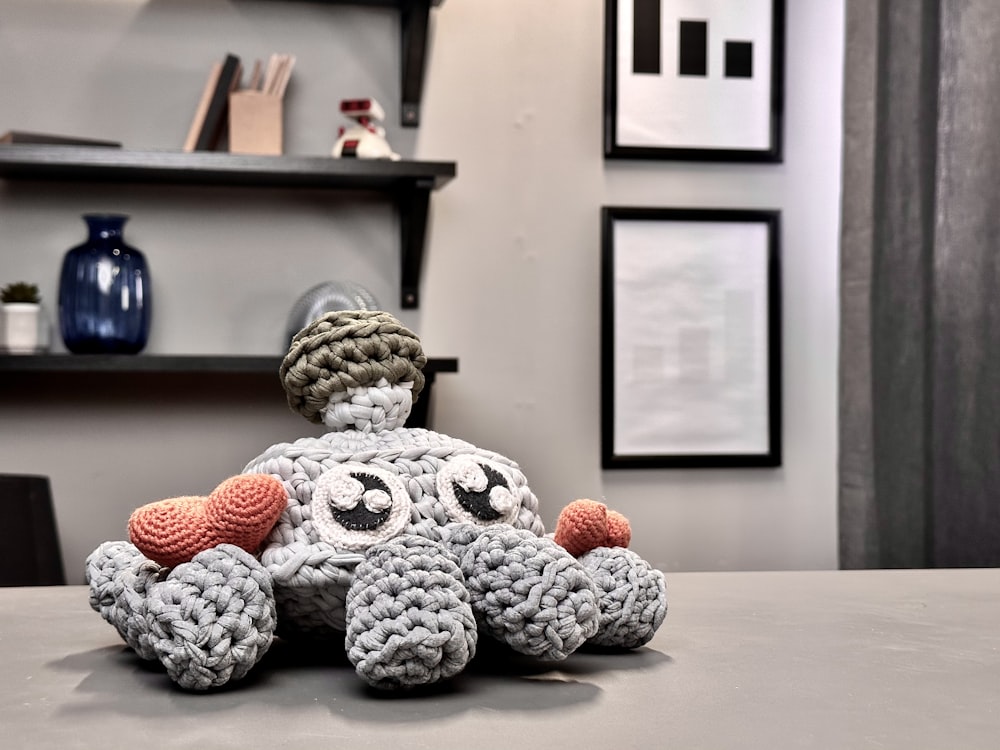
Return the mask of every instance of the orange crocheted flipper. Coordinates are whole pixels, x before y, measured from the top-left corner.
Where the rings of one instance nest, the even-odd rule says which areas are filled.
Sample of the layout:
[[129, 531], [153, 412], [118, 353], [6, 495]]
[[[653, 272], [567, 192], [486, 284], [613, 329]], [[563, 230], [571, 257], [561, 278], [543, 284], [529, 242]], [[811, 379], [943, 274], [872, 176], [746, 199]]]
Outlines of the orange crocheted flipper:
[[223, 543], [236, 545], [251, 553], [255, 552], [270, 531], [286, 505], [288, 496], [281, 482], [271, 475], [249, 474], [231, 477], [222, 483], [207, 497], [182, 497], [163, 500], [140, 507], [131, 514], [128, 525], [130, 541], [148, 558], [168, 567], [189, 561], [198, 553]]
[[598, 547], [627, 547], [631, 540], [631, 532], [628, 520], [620, 514], [610, 510], [602, 503], [587, 499], [580, 499], [570, 503], [560, 512], [554, 534], [554, 541], [576, 557]]

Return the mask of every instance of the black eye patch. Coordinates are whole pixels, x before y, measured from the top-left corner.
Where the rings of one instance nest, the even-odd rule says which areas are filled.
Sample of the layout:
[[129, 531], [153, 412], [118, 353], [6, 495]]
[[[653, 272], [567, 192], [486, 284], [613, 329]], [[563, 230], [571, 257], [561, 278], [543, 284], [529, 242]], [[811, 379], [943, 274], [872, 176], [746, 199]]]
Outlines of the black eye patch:
[[346, 529], [354, 531], [365, 531], [377, 528], [387, 520], [392, 510], [390, 488], [378, 477], [363, 473], [358, 473], [351, 476], [363, 485], [365, 492], [373, 490], [383, 492], [390, 501], [389, 507], [382, 510], [372, 510], [360, 501], [355, 507], [348, 510], [338, 509], [331, 504], [330, 509], [334, 520]]
[[485, 521], [492, 521], [501, 517], [501, 513], [496, 510], [490, 503], [490, 493], [493, 487], [500, 486], [506, 488], [507, 484], [503, 475], [485, 464], [479, 464], [487, 479], [487, 485], [482, 491], [470, 491], [465, 489], [457, 482], [452, 482], [454, 493], [461, 507], [479, 519]]

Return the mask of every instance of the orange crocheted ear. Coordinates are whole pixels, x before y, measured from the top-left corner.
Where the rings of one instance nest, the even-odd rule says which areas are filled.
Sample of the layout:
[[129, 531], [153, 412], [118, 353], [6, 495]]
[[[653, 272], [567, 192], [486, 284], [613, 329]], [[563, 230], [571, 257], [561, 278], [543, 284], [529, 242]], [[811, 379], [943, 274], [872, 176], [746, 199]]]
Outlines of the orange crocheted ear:
[[140, 507], [131, 514], [128, 525], [130, 541], [147, 557], [169, 568], [190, 560], [198, 553], [223, 543], [234, 544], [253, 554], [263, 541], [287, 504], [287, 494], [281, 482], [271, 475], [249, 474], [232, 477], [223, 482], [207, 497], [182, 497], [163, 500]]
[[616, 547], [622, 547], [627, 548], [631, 540], [631, 530], [629, 521], [624, 516], [617, 512], [609, 509], [607, 512], [607, 526], [608, 530], [607, 543], [603, 546]]
[[628, 520], [620, 514], [610, 510], [602, 503], [587, 499], [580, 499], [570, 503], [560, 512], [554, 534], [554, 541], [576, 557], [598, 547], [607, 546], [627, 547], [631, 539], [631, 532]]

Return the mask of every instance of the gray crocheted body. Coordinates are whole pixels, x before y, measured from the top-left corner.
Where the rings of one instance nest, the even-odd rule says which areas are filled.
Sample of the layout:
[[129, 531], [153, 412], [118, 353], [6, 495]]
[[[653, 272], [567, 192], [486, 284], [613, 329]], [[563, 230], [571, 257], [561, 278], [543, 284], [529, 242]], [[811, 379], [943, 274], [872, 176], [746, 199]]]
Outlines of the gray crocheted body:
[[591, 564], [578, 561], [545, 536], [537, 501], [517, 463], [501, 455], [430, 430], [400, 428], [376, 433], [350, 430], [273, 446], [247, 466], [245, 472], [270, 474], [282, 480], [289, 495], [288, 505], [266, 543], [260, 558], [273, 579], [281, 634], [319, 636], [345, 630], [352, 649], [351, 587], [358, 585], [358, 566], [373, 549], [381, 556], [385, 543], [402, 534], [423, 538], [443, 556], [454, 556], [480, 630], [521, 652], [549, 660], [564, 658], [588, 640], [598, 645], [635, 647], [648, 641], [664, 619], [666, 602], [662, 575], [626, 549], [607, 549], [590, 553]]
[[270, 475], [280, 480], [289, 498], [283, 512], [255, 556], [231, 544], [220, 544], [169, 570], [148, 559], [130, 542], [106, 542], [86, 562], [92, 605], [142, 658], [161, 660], [172, 679], [185, 688], [205, 690], [244, 676], [264, 654], [274, 636], [315, 640], [343, 637], [349, 658], [360, 676], [376, 687], [391, 689], [430, 684], [458, 674], [474, 656], [479, 636], [494, 638], [518, 652], [542, 659], [563, 659], [584, 644], [630, 649], [647, 643], [665, 618], [667, 598], [662, 574], [626, 548], [598, 547], [576, 558], [545, 534], [536, 499], [518, 465], [508, 458], [436, 432], [402, 426], [423, 381], [419, 371], [426, 360], [414, 335], [386, 313], [364, 311], [329, 314], [296, 336], [281, 369], [291, 408], [332, 428], [325, 436], [274, 445], [246, 465], [244, 473]]
[[[504, 456], [426, 429], [399, 428], [382, 432], [342, 431], [273, 446], [248, 464], [244, 472], [269, 474], [282, 480], [289, 502], [256, 558], [225, 544], [171, 570], [144, 558], [130, 542], [106, 542], [88, 558], [91, 603], [142, 658], [161, 660], [178, 685], [197, 690], [217, 687], [246, 674], [262, 656], [276, 632], [286, 638], [345, 638], [348, 655], [360, 676], [376, 687], [392, 689], [432, 683], [458, 674], [474, 656], [479, 634], [499, 640], [518, 652], [544, 659], [563, 659], [586, 642], [601, 646], [632, 648], [646, 644], [665, 618], [666, 600], [663, 576], [626, 548], [598, 548], [576, 559], [545, 535], [536, 499], [518, 465]], [[233, 645], [219, 652], [227, 638]]]
[[[353, 581], [353, 570], [369, 547], [403, 533], [414, 534], [444, 545], [449, 525], [478, 520], [485, 526], [504, 522], [540, 537], [545, 532], [538, 514], [538, 502], [517, 465], [501, 455], [476, 448], [472, 444], [424, 429], [401, 428], [385, 432], [368, 433], [350, 430], [273, 446], [248, 464], [244, 472], [271, 474], [282, 480], [289, 495], [289, 503], [264, 546], [260, 559], [273, 578], [281, 631], [319, 636], [346, 629], [346, 594]], [[331, 474], [375, 477], [386, 486], [396, 514], [377, 524], [369, 518], [369, 530], [350, 529], [332, 519], [327, 510], [334, 499], [326, 487], [335, 483]], [[494, 483], [504, 481], [513, 502], [506, 515], [481, 520], [454, 501], [449, 505], [441, 500], [439, 486], [447, 499], [454, 496], [455, 475], [478, 465], [491, 469]], [[319, 486], [321, 497], [313, 502]], [[324, 518], [316, 519], [317, 508]]]

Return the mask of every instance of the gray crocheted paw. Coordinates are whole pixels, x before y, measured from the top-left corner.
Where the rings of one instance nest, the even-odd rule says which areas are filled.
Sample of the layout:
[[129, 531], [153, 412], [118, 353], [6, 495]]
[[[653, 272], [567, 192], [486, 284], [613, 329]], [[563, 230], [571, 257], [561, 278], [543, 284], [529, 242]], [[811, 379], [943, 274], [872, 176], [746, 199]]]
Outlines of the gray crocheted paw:
[[372, 547], [355, 569], [355, 580], [348, 593], [346, 644], [349, 659], [360, 676], [373, 686], [384, 689], [405, 688], [429, 684], [449, 678], [462, 671], [475, 653], [477, 630], [464, 580], [456, 559], [439, 544], [417, 536], [403, 535]]
[[667, 610], [666, 590], [663, 574], [629, 549], [618, 547], [599, 547], [580, 556], [579, 561], [590, 573], [599, 593], [600, 627], [589, 643], [603, 647], [638, 648], [649, 641], [663, 621]]
[[597, 594], [589, 575], [573, 556], [550, 539], [503, 524], [484, 527], [464, 524], [448, 527], [448, 544], [458, 557], [469, 588], [473, 608], [480, 628], [519, 652], [540, 658], [557, 660], [565, 658], [595, 634], [598, 628]]
[[197, 554], [192, 561], [174, 567], [165, 580], [151, 587], [146, 610], [150, 642], [172, 680], [184, 689], [205, 690], [242, 678], [259, 661], [271, 644], [276, 620], [275, 607], [270, 576], [253, 556], [236, 546], [224, 544]]
[[157, 657], [148, 637], [148, 629], [145, 613], [147, 592], [151, 586], [163, 579], [167, 572], [162, 566], [148, 559], [131, 543], [123, 541], [114, 541], [101, 544], [86, 560], [85, 577], [90, 589], [89, 599], [91, 607], [116, 629], [125, 642], [143, 659], [152, 660]]

